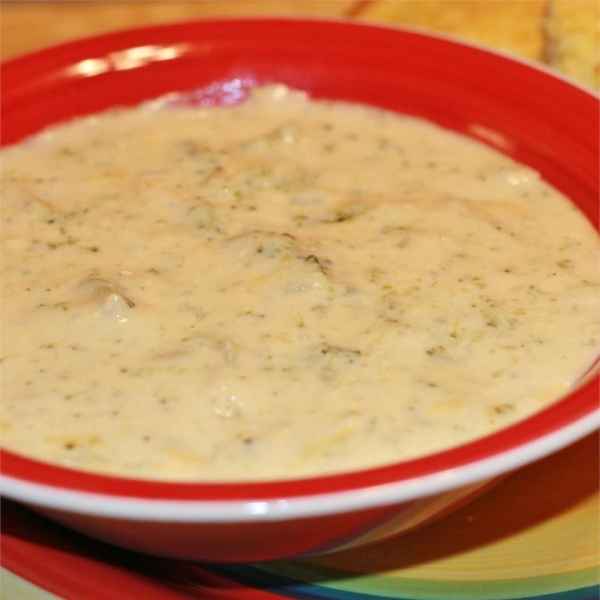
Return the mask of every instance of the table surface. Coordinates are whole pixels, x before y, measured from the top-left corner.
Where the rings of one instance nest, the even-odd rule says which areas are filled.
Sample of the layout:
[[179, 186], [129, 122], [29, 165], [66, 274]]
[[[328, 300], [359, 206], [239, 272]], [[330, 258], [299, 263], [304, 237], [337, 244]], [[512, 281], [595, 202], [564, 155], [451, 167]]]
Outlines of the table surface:
[[462, 39], [484, 44], [548, 65], [578, 82], [594, 89], [600, 89], [600, 2], [596, 0], [460, 0], [202, 0], [179, 2], [168, 0], [146, 1], [97, 0], [63, 1], [46, 0], [32, 1], [5, 0], [0, 6], [2, 34], [1, 55], [3, 60], [46, 46], [112, 30], [165, 22], [214, 17], [251, 16], [283, 16], [354, 19], [410, 25], [451, 34]]

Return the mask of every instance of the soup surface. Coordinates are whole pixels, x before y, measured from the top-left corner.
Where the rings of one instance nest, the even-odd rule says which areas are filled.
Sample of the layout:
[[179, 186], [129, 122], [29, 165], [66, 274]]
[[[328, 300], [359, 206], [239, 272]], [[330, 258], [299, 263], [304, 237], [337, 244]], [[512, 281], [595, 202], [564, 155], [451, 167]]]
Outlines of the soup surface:
[[112, 112], [55, 128], [2, 152], [3, 234], [2, 289], [2, 445], [8, 449], [62, 465], [129, 476], [200, 481], [266, 479], [343, 471], [411, 458], [472, 440], [525, 417], [564, 395], [595, 358], [598, 341], [598, 236], [591, 225], [565, 197], [541, 180], [537, 173], [478, 143], [418, 120], [351, 104], [312, 101], [279, 85], [257, 90], [241, 105], [215, 108], [146, 105]]

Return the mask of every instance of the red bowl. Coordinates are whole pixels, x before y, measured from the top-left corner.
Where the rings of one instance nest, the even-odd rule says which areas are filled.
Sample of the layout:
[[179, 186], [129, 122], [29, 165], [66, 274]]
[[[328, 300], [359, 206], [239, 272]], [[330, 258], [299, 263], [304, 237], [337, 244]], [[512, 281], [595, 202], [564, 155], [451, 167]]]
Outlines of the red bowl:
[[[598, 228], [599, 168], [599, 101], [592, 93], [537, 66], [478, 47], [420, 32], [334, 21], [261, 19], [204, 21], [145, 28], [96, 37], [48, 49], [6, 62], [2, 67], [2, 144], [12, 144], [50, 125], [117, 106], [129, 106], [170, 93], [180, 93], [202, 104], [236, 102], [254, 85], [278, 82], [307, 92], [313, 97], [360, 102], [428, 119], [450, 129], [479, 140], [536, 169], [550, 183], [567, 195]], [[272, 482], [210, 484], [143, 481], [73, 471], [1, 450], [2, 493], [70, 526], [110, 542], [156, 554], [215, 561], [255, 561], [329, 551], [395, 534], [436, 518], [485, 489], [491, 481], [579, 439], [600, 425], [598, 374], [588, 376], [577, 390], [531, 418], [477, 441], [418, 459], [347, 474]]]

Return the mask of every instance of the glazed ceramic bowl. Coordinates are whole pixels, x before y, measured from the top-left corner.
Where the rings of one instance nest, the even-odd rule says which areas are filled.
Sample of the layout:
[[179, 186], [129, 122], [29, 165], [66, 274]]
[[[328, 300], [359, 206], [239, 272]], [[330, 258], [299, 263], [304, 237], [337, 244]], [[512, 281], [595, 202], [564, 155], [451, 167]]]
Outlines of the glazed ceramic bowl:
[[[425, 118], [483, 142], [538, 170], [545, 179], [569, 196], [592, 222], [598, 222], [598, 100], [592, 93], [532, 65], [476, 47], [414, 31], [328, 21], [268, 20], [207, 21], [147, 28], [83, 40], [19, 58], [3, 65], [2, 143], [12, 144], [48, 125], [118, 106], [132, 105], [169, 94], [183, 94], [187, 100], [201, 104], [238, 102], [252, 86], [276, 81], [307, 92], [314, 97], [357, 101]], [[530, 418], [478, 441], [411, 461], [339, 475], [257, 483], [171, 483], [86, 474], [2, 451], [2, 493], [68, 526], [111, 543], [154, 554], [207, 561], [257, 561], [325, 552], [369, 542], [420, 526], [461, 505], [510, 472], [570, 444], [599, 427], [598, 376], [590, 371], [573, 393]]]

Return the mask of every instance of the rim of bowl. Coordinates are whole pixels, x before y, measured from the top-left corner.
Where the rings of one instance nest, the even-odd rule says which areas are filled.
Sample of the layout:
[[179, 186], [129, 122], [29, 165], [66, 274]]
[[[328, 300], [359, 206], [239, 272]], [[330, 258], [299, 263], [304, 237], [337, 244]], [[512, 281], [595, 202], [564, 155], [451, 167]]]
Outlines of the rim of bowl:
[[[199, 517], [209, 521], [289, 518], [358, 510], [406, 501], [476, 483], [501, 475], [560, 449], [600, 427], [599, 383], [597, 358], [585, 381], [571, 393], [543, 410], [517, 423], [475, 441], [412, 460], [351, 472], [275, 481], [206, 483], [138, 479], [88, 472], [55, 465], [0, 449], [2, 493], [9, 497], [41, 506], [109, 516], [125, 516], [132, 518], [183, 520]], [[218, 19], [142, 27], [85, 38], [27, 54], [4, 62], [1, 68], [15, 74], [36, 62], [50, 66], [55, 60], [72, 62], [71, 54], [76, 55], [90, 45], [99, 44], [115, 51], [130, 46], [129, 38], [197, 27], [234, 24], [314, 26], [361, 30], [391, 31], [398, 35], [409, 35], [461, 47], [509, 62], [596, 98], [592, 91], [577, 85], [539, 65], [492, 49], [462, 41], [446, 35], [410, 28], [327, 19], [268, 18]]]
[[101, 516], [156, 521], [190, 521], [219, 522], [275, 520], [341, 513], [393, 505], [475, 484], [483, 483], [549, 455], [595, 431], [600, 427], [600, 410], [597, 399], [600, 391], [598, 376], [596, 375], [571, 394], [544, 410], [507, 428], [464, 445], [412, 460], [359, 471], [299, 479], [259, 482], [197, 483], [131, 479], [70, 469], [32, 459], [2, 450], [1, 492], [11, 498], [41, 507]]

